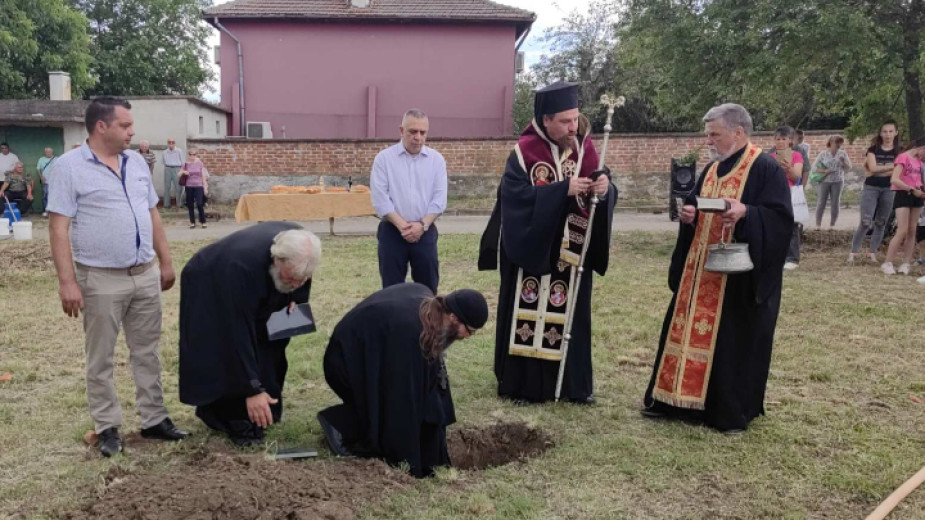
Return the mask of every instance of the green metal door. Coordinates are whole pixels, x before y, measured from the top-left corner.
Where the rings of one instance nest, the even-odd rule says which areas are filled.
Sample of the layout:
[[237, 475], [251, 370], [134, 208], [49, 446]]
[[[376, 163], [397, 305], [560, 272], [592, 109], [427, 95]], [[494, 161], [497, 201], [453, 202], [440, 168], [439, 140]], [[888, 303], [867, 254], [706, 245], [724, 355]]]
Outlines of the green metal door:
[[35, 179], [35, 184], [33, 194], [34, 198], [31, 210], [33, 214], [40, 213], [45, 210], [42, 204], [43, 189], [37, 170], [38, 159], [44, 155], [44, 148], [50, 146], [57, 157], [64, 153], [63, 129], [59, 127], [35, 127], [13, 126], [0, 126], [0, 142], [5, 142], [9, 144], [12, 153], [16, 154], [24, 166], [24, 171]]

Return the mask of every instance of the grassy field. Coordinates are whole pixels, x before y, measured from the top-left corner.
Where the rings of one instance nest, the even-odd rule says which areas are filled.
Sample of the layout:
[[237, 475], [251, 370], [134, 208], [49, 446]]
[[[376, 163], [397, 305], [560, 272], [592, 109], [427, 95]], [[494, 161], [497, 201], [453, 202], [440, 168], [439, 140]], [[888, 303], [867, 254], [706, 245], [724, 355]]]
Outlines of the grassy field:
[[[472, 339], [452, 346], [448, 361], [460, 423], [472, 426], [519, 420], [550, 432], [557, 445], [540, 458], [479, 472], [448, 470], [360, 510], [359, 518], [444, 519], [860, 519], [925, 463], [925, 354], [920, 318], [925, 289], [908, 276], [884, 277], [874, 265], [844, 267], [844, 248], [806, 252], [799, 270], [787, 273], [767, 398], [768, 416], [757, 419], [743, 437], [725, 437], [701, 426], [646, 420], [638, 414], [669, 296], [665, 277], [673, 236], [633, 233], [614, 236], [610, 273], [595, 281], [594, 320], [595, 387], [599, 405], [589, 408], [572, 405], [516, 406], [496, 399], [492, 366], [494, 321]], [[95, 499], [112, 467], [170, 473], [191, 450], [224, 446], [177, 399], [178, 287], [164, 294], [162, 354], [168, 408], [177, 423], [194, 431], [194, 437], [180, 444], [147, 446], [111, 460], [102, 460], [80, 440], [92, 425], [86, 410], [83, 370], [83, 339], [80, 323], [61, 313], [46, 243], [14, 244], [0, 243], [0, 372], [12, 371], [13, 381], [0, 384], [0, 518], [51, 518]], [[315, 413], [337, 400], [324, 381], [320, 363], [328, 332], [350, 307], [379, 286], [374, 238], [323, 238], [324, 258], [313, 288], [312, 302], [321, 330], [291, 343], [285, 422], [270, 429], [269, 441], [321, 445]], [[475, 271], [477, 236], [441, 236], [442, 290], [471, 286], [484, 292], [495, 309], [497, 273]], [[116, 380], [125, 412], [124, 433], [138, 430], [126, 349], [120, 339]], [[918, 490], [889, 518], [917, 520], [925, 519], [925, 489]], [[177, 271], [203, 243], [176, 243], [172, 245]]]

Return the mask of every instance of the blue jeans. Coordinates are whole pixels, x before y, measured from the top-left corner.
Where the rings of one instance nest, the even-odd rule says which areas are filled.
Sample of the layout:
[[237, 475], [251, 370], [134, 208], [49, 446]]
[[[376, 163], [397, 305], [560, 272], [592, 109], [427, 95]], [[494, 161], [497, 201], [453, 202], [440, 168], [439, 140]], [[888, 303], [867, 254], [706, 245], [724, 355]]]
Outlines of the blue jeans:
[[47, 212], [49, 188], [49, 186], [47, 183], [43, 183], [42, 186], [43, 190], [42, 201], [43, 212]]
[[889, 187], [877, 187], [864, 184], [859, 203], [860, 217], [860, 222], [853, 239], [851, 253], [857, 253], [868, 231], [873, 228], [870, 243], [870, 253], [876, 253], [882, 242], [888, 217], [892, 209], [895, 192]]
[[787, 254], [786, 261], [798, 264], [800, 261], [800, 250], [801, 236], [803, 228], [802, 223], [794, 222], [792, 235]]

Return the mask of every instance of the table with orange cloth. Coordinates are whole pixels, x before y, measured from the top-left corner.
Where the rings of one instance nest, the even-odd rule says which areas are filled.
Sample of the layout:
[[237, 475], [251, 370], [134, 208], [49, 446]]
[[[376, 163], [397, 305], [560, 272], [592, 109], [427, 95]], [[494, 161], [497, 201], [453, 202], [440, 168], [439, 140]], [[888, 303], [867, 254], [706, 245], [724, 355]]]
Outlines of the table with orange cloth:
[[370, 193], [327, 192], [314, 194], [290, 194], [256, 193], [244, 195], [239, 199], [235, 212], [236, 222], [288, 220], [293, 221], [329, 218], [331, 234], [334, 234], [333, 229], [334, 218], [376, 215], [371, 200]]

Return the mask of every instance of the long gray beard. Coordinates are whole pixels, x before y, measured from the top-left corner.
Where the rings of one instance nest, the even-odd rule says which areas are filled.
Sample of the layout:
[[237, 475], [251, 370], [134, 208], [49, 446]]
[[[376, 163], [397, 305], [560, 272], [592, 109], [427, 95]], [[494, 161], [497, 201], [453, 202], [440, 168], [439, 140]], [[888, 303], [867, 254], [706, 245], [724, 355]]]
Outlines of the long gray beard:
[[270, 266], [269, 272], [274, 283], [275, 288], [281, 293], [287, 294], [295, 291], [298, 287], [293, 287], [289, 285], [281, 279], [280, 270], [277, 265], [274, 264]]

